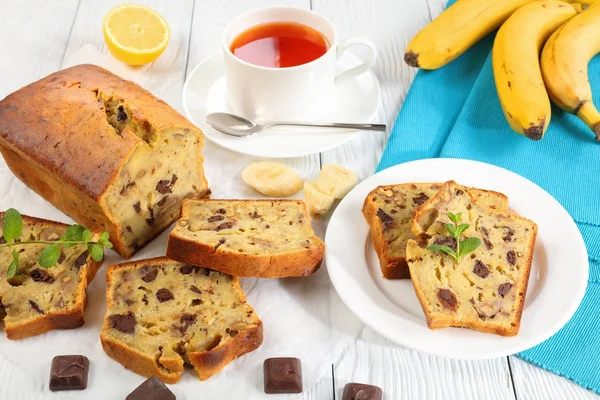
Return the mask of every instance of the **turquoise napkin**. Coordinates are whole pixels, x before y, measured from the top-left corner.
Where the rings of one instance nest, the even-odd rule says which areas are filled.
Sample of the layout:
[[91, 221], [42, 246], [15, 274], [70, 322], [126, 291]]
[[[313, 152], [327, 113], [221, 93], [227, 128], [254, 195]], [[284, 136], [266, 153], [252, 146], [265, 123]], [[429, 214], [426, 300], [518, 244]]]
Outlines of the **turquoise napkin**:
[[[535, 142], [513, 133], [505, 120], [497, 95], [491, 63], [493, 33], [452, 63], [436, 71], [419, 71], [402, 107], [377, 170], [412, 160], [435, 157], [448, 157], [478, 160], [511, 170], [533, 181], [551, 194], [565, 207], [577, 224], [586, 243], [590, 264], [589, 284], [584, 300], [574, 316], [563, 329], [543, 343], [517, 355], [531, 363], [572, 380], [584, 387], [600, 393], [600, 143], [596, 142], [593, 133], [578, 119], [553, 107], [551, 123], [543, 140]], [[595, 104], [600, 105], [600, 55], [591, 61], [589, 69]]]

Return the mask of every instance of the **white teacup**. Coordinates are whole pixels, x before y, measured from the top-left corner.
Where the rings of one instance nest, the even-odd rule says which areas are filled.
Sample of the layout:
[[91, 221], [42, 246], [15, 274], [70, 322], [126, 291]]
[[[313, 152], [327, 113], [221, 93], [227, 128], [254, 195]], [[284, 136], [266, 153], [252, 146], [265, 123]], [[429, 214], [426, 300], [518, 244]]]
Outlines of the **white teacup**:
[[[232, 111], [247, 118], [259, 120], [306, 120], [319, 114], [317, 110], [322, 109], [332, 93], [336, 84], [368, 71], [374, 65], [376, 58], [376, 48], [371, 41], [363, 37], [357, 37], [339, 44], [336, 32], [330, 21], [315, 12], [293, 7], [271, 7], [252, 11], [235, 18], [225, 29], [222, 42], [228, 103]], [[265, 67], [249, 63], [237, 57], [231, 52], [230, 47], [235, 38], [253, 26], [272, 22], [291, 22], [305, 25], [318, 31], [328, 40], [329, 48], [323, 56], [305, 64], [285, 68]], [[369, 56], [359, 65], [336, 75], [336, 64], [339, 56], [349, 47], [358, 44], [366, 45], [370, 50]]]

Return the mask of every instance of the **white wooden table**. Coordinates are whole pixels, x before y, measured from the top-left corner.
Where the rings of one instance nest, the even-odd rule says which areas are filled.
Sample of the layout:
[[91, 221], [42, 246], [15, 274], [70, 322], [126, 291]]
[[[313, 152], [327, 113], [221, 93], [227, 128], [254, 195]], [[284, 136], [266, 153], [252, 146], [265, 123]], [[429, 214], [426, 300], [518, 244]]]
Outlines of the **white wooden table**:
[[[158, 11], [167, 18], [172, 30], [171, 44], [159, 60], [144, 70], [140, 83], [181, 112], [180, 93], [187, 74], [204, 58], [217, 50], [223, 27], [235, 16], [250, 9], [283, 3], [314, 10], [330, 18], [344, 38], [359, 35], [369, 36], [378, 45], [379, 57], [375, 70], [382, 86], [382, 104], [378, 116], [379, 121], [388, 123], [388, 133], [417, 71], [403, 63], [403, 49], [415, 33], [443, 10], [446, 0], [159, 0], [138, 0]], [[482, 361], [456, 361], [426, 355], [398, 347], [366, 327], [360, 337], [332, 368], [332, 372], [304, 394], [305, 399], [332, 399], [334, 395], [339, 399], [344, 385], [351, 380], [382, 386], [386, 399], [594, 399], [600, 398], [567, 380], [535, 367], [515, 357], [511, 357]], [[85, 44], [92, 43], [104, 53], [108, 53], [102, 37], [101, 22], [105, 13], [121, 0], [0, 0], [0, 98], [27, 84], [61, 68], [65, 60]], [[322, 163], [339, 163], [355, 171], [363, 179], [373, 174], [388, 137], [382, 134], [363, 133], [338, 149], [307, 157], [285, 160], [306, 178], [315, 178]], [[12, 374], [7, 371], [0, 371], [0, 399], [12, 400], [2, 393], [7, 384], [18, 386], [19, 382], [1, 382]], [[253, 159], [239, 156], [239, 165], [227, 167], [239, 171]]]

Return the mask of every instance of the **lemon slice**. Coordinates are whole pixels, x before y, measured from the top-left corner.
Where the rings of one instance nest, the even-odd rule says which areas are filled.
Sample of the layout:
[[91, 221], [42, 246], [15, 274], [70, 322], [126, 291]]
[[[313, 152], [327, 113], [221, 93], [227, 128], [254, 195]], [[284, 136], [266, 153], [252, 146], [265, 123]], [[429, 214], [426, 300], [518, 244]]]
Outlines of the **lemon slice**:
[[155, 11], [145, 6], [130, 4], [124, 4], [114, 8], [104, 17], [103, 26], [104, 37], [108, 48], [114, 57], [129, 65], [142, 65], [153, 61], [160, 56], [167, 46], [170, 38], [170, 29], [165, 19]]

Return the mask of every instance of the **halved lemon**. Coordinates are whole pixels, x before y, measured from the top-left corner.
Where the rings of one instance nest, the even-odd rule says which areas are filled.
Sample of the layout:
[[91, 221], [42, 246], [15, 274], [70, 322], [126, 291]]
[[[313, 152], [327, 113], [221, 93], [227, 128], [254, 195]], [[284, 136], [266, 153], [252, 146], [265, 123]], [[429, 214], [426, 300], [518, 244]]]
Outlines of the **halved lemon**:
[[115, 58], [129, 65], [142, 65], [153, 61], [160, 56], [167, 46], [170, 38], [170, 30], [166, 20], [162, 16], [152, 9], [144, 6], [132, 4], [123, 4], [114, 8], [104, 17], [103, 26], [104, 37], [108, 48]]

